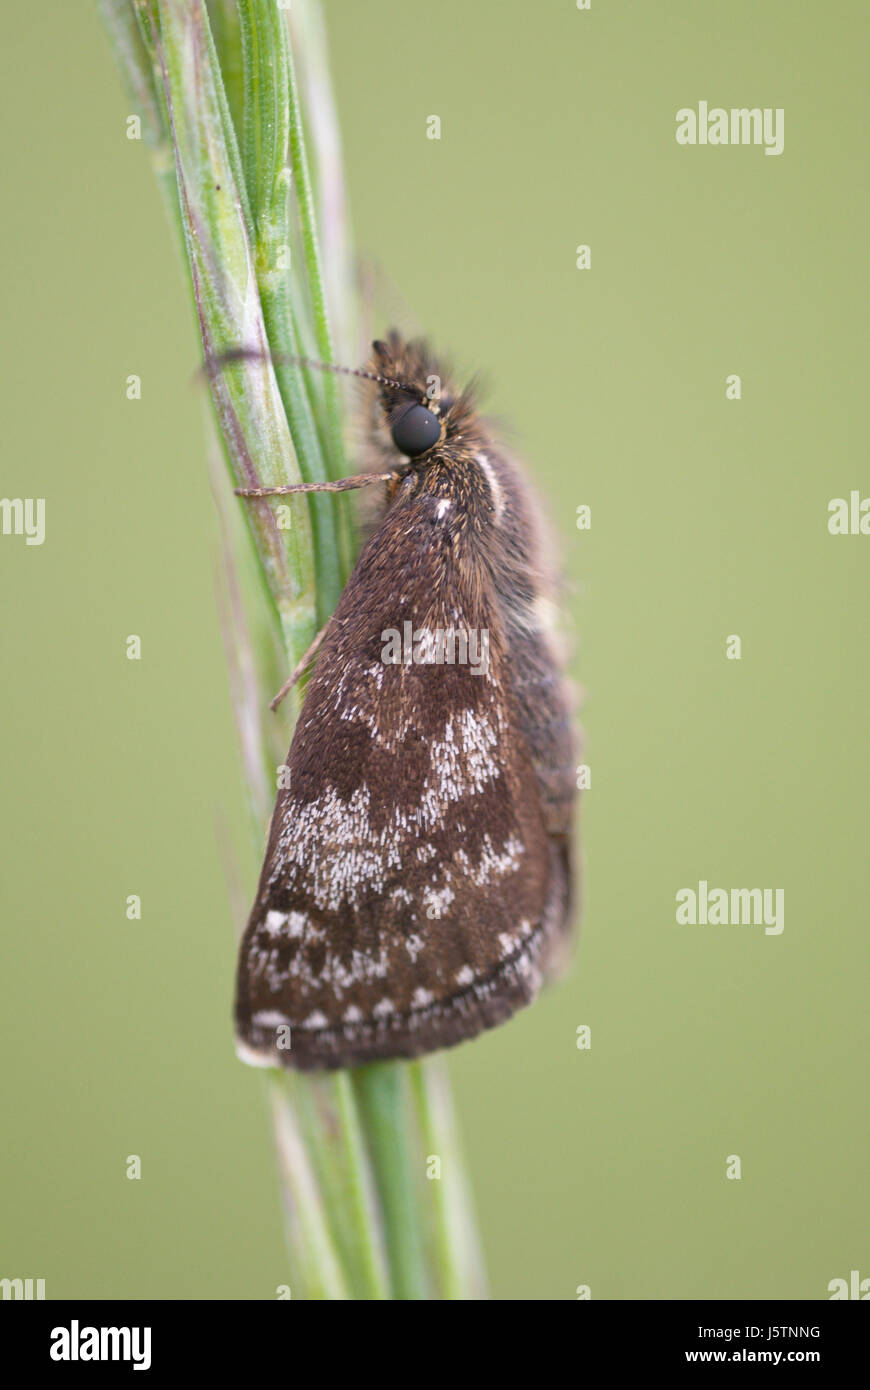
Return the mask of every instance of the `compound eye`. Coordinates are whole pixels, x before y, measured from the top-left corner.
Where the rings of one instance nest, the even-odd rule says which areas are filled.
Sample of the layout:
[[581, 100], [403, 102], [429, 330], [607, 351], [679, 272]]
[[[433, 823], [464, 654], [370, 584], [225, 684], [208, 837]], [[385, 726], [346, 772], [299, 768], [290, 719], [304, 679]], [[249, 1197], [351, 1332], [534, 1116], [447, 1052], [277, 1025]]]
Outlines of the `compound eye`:
[[405, 407], [391, 425], [391, 435], [396, 448], [403, 454], [410, 458], [416, 457], [426, 452], [438, 442], [441, 432], [441, 423], [438, 417], [423, 405], [412, 403]]

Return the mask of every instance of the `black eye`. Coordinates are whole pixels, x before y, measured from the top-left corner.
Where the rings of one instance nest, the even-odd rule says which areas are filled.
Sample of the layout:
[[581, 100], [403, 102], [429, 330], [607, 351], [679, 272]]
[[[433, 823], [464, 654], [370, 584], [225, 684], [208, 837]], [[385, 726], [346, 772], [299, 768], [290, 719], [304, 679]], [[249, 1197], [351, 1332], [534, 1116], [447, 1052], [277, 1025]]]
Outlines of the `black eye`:
[[404, 408], [391, 424], [392, 439], [397, 449], [406, 456], [413, 458], [427, 451], [440, 439], [441, 423], [438, 417], [421, 404], [411, 403]]

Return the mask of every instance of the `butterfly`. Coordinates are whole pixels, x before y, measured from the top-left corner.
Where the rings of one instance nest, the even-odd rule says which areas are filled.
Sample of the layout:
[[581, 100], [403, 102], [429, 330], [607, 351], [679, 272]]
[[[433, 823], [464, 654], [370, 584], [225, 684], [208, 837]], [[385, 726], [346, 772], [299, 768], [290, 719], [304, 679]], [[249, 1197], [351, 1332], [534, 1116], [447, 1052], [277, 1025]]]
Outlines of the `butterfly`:
[[568, 692], [549, 627], [548, 545], [536, 503], [516, 461], [503, 449], [478, 411], [472, 390], [452, 392], [446, 371], [425, 344], [393, 335], [375, 345], [368, 370], [372, 434], [370, 470], [338, 483], [240, 491], [243, 496], [379, 485], [384, 503], [333, 615], [301, 665], [316, 656], [278, 792], [257, 892], [239, 950], [235, 1012], [238, 1054], [248, 1063], [306, 1070], [351, 1067], [380, 1059], [409, 1058], [461, 1042], [505, 1021], [532, 999], [565, 958], [574, 901], [572, 864], [577, 745]]

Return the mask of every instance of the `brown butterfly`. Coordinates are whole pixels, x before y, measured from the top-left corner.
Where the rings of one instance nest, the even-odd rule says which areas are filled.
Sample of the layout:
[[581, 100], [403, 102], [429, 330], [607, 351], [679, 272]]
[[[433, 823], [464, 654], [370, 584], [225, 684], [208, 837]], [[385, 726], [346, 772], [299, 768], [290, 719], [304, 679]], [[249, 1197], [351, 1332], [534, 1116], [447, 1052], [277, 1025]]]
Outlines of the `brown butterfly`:
[[[566, 693], [546, 624], [549, 588], [540, 519], [517, 466], [495, 442], [468, 392], [452, 395], [441, 368], [422, 343], [405, 343], [396, 335], [374, 345], [371, 379], [375, 459], [371, 472], [320, 487], [334, 489], [384, 483], [386, 504], [326, 628], [287, 757], [287, 784], [278, 792], [257, 894], [240, 948], [235, 1015], [239, 1055], [251, 1064], [311, 1069], [353, 1066], [377, 1059], [411, 1057], [454, 1044], [504, 1021], [532, 998], [563, 957], [572, 904], [571, 848], [576, 752]], [[244, 497], [314, 489], [315, 485], [240, 491]]]

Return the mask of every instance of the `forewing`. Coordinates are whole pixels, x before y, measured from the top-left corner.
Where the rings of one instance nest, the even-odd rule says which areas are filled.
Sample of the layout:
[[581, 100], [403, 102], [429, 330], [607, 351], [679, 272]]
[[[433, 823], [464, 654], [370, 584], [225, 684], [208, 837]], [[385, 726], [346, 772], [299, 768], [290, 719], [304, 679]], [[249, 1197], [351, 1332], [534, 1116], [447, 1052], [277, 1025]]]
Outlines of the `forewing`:
[[[506, 646], [487, 572], [440, 522], [439, 503], [428, 496], [391, 510], [367, 546], [341, 599], [309, 687], [288, 756], [289, 784], [278, 794], [259, 891], [241, 946], [237, 998], [239, 1049], [248, 1060], [306, 1068], [352, 1065], [384, 1057], [411, 1056], [459, 1041], [501, 1021], [534, 996], [550, 942], [565, 912], [564, 868], [551, 846], [512, 687]], [[462, 657], [462, 632], [468, 644], [465, 661], [437, 662], [437, 633], [455, 633], [453, 655]]]

